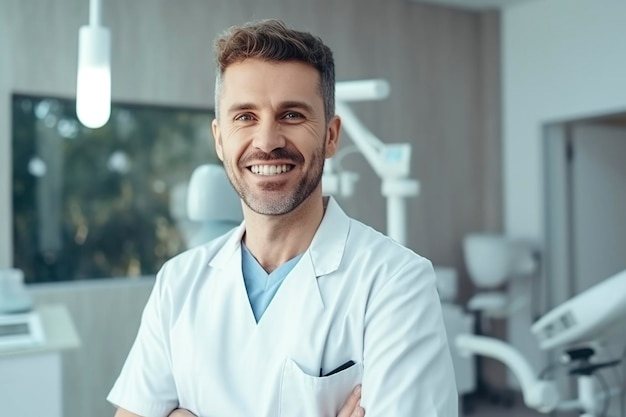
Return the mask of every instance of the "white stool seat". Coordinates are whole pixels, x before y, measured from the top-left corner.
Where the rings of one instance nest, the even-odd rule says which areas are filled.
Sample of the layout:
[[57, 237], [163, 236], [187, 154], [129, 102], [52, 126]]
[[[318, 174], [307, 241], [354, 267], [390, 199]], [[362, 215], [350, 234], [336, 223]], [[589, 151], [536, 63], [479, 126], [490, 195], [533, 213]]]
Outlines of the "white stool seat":
[[482, 313], [483, 317], [504, 318], [508, 316], [510, 310], [509, 307], [509, 298], [507, 294], [502, 292], [497, 292], [488, 292], [478, 293], [469, 299], [467, 306], [470, 311]]

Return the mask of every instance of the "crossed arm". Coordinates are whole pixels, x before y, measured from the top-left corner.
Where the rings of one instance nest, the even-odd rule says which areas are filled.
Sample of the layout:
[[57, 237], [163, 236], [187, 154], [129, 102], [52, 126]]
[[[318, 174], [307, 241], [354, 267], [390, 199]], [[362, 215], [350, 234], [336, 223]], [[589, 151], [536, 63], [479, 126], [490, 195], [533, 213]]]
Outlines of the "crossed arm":
[[[365, 417], [365, 410], [360, 406], [361, 392], [361, 387], [359, 384], [352, 392], [342, 407], [337, 417]], [[198, 417], [189, 411], [184, 409], [176, 409], [170, 413], [168, 417]], [[123, 409], [119, 408], [113, 417], [142, 417]]]

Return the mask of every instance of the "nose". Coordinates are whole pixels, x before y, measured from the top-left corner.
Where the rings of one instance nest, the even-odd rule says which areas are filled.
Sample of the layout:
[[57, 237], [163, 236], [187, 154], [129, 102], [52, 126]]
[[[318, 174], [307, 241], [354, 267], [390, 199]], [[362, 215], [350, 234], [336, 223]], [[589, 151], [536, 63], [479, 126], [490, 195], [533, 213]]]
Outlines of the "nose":
[[258, 128], [255, 133], [252, 143], [253, 147], [267, 153], [271, 153], [273, 150], [285, 147], [286, 141], [279, 128], [279, 124], [272, 120], [264, 122], [258, 124]]

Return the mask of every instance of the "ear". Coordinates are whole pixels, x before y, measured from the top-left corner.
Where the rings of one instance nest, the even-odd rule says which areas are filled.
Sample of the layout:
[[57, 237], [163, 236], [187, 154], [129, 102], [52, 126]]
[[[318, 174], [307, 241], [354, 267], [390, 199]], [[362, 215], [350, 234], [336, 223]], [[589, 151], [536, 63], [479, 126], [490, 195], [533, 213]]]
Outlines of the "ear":
[[328, 124], [326, 132], [326, 137], [325, 158], [329, 158], [333, 156], [337, 151], [339, 144], [341, 129], [341, 120], [339, 116], [335, 115]]
[[223, 163], [224, 160], [223, 151], [223, 147], [221, 134], [218, 123], [216, 119], [215, 118], [212, 122], [212, 131], [214, 139], [216, 153], [219, 158]]

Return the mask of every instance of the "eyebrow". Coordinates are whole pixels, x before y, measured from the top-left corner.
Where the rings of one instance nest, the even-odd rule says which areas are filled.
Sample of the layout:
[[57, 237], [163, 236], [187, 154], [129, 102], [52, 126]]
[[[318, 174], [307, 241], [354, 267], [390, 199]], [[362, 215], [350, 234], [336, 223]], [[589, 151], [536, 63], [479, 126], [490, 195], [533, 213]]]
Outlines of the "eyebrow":
[[[310, 113], [314, 113], [313, 107], [309, 104], [305, 102], [301, 101], [286, 101], [281, 103], [278, 107], [281, 111], [289, 109], [300, 109], [306, 112]], [[245, 103], [236, 103], [229, 107], [226, 112], [230, 113], [245, 110], [253, 110], [258, 109], [258, 106], [253, 103]]]
[[258, 107], [251, 103], [235, 103], [227, 109], [227, 112], [230, 113], [243, 110], [252, 110], [257, 108]]
[[305, 111], [306, 112], [310, 113], [314, 113], [313, 107], [309, 104], [305, 102], [299, 101], [287, 101], [280, 104], [279, 108], [284, 110], [289, 109], [300, 109]]

